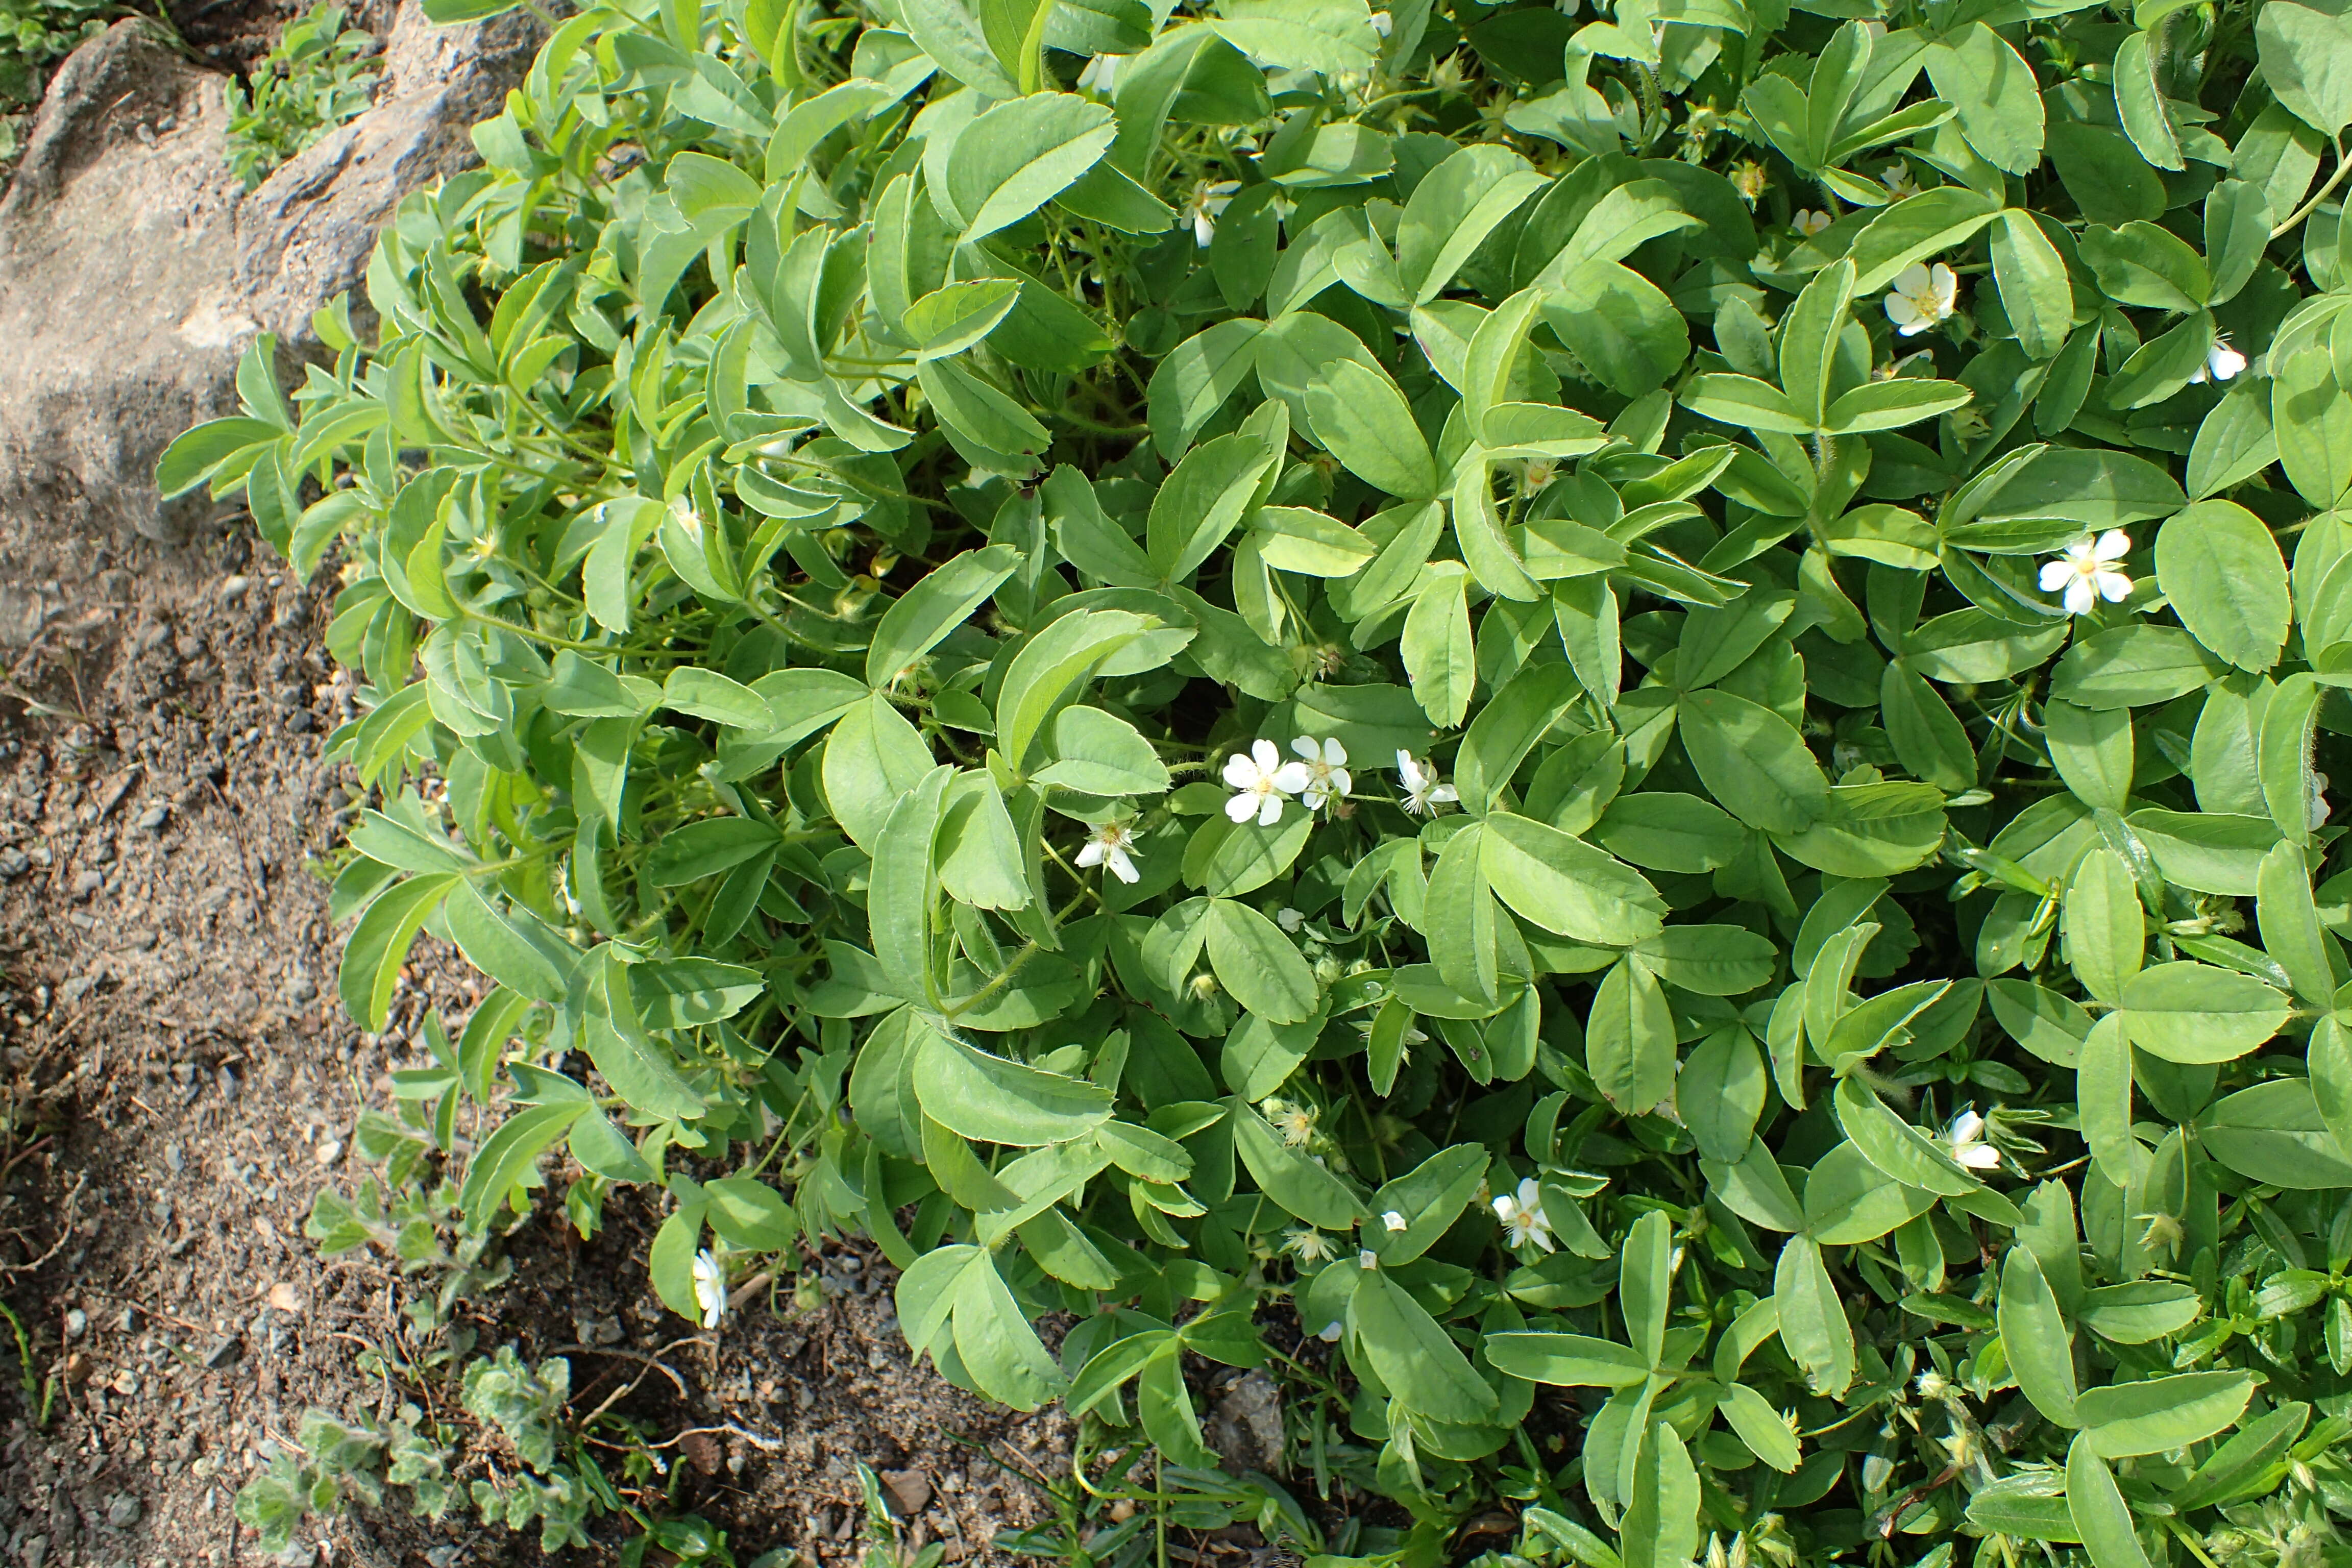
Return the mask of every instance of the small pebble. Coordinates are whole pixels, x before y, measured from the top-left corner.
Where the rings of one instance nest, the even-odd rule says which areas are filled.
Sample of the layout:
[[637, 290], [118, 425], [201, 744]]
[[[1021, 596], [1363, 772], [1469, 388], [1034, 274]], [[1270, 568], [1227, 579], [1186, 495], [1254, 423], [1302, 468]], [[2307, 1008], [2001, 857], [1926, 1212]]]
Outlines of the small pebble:
[[220, 584], [218, 591], [220, 598], [226, 603], [234, 603], [242, 597], [250, 586], [250, 579], [247, 576], [240, 574], [227, 577]]
[[65, 1316], [64, 1324], [66, 1336], [68, 1340], [80, 1338], [87, 1331], [88, 1323], [87, 1314], [79, 1307], [68, 1310]]
[[343, 1147], [341, 1140], [330, 1139], [317, 1147], [314, 1156], [317, 1164], [323, 1168], [332, 1166], [340, 1157]]

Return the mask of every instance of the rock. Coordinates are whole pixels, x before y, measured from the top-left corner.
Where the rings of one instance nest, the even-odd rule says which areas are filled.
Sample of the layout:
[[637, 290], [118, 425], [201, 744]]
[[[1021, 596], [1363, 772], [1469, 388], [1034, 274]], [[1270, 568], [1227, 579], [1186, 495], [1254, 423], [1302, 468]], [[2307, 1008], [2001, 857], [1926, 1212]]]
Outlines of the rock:
[[139, 1499], [128, 1493], [118, 1493], [111, 1498], [107, 1505], [106, 1521], [110, 1528], [120, 1530], [127, 1529], [136, 1524], [142, 1514], [142, 1505]]
[[[477, 161], [467, 130], [496, 110], [528, 65], [540, 28], [527, 12], [446, 29], [426, 23], [415, 0], [404, 0], [389, 30], [379, 104], [245, 193], [222, 159], [225, 77], [190, 66], [139, 19], [123, 20], [75, 52], [58, 71], [27, 138], [17, 174], [0, 205], [0, 509], [59, 537], [103, 538], [121, 521], [147, 538], [173, 542], [212, 511], [202, 494], [164, 506], [152, 483], [155, 457], [188, 424], [234, 412], [233, 371], [244, 346], [263, 331], [278, 334], [282, 381], [295, 381], [299, 359], [326, 357], [310, 323], [312, 311], [360, 280], [378, 232], [405, 194]], [[0, 640], [22, 641], [66, 605], [56, 584], [0, 572]]]
[[879, 1472], [879, 1479], [887, 1493], [892, 1514], [902, 1521], [913, 1519], [928, 1506], [932, 1495], [932, 1487], [928, 1476], [917, 1469], [900, 1469]]
[[69, 1340], [79, 1339], [86, 1331], [88, 1324], [87, 1315], [79, 1307], [67, 1310], [64, 1321], [64, 1331], [66, 1338]]
[[12, 880], [30, 868], [31, 862], [29, 856], [22, 849], [13, 846], [0, 847], [0, 880]]
[[221, 1335], [207, 1347], [203, 1358], [203, 1364], [206, 1370], [219, 1370], [238, 1360], [242, 1352], [241, 1342], [235, 1335]]
[[1285, 1436], [1280, 1389], [1263, 1370], [1250, 1372], [1231, 1383], [1212, 1406], [1202, 1429], [1205, 1442], [1234, 1472], [1279, 1473], [1283, 1465]]
[[170, 808], [167, 804], [158, 803], [146, 807], [136, 819], [136, 826], [151, 832], [160, 830], [169, 819]]

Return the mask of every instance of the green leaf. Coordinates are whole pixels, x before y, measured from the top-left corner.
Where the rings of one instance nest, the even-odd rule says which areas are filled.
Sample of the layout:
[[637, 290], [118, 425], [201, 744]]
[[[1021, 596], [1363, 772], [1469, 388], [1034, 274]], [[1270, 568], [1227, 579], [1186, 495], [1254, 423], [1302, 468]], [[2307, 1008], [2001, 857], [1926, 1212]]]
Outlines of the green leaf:
[[2210, 1371], [2150, 1378], [2140, 1382], [2108, 1384], [2084, 1391], [2076, 1405], [2086, 1450], [2103, 1459], [2126, 1458], [2188, 1447], [2227, 1430], [2245, 1409], [2256, 1386], [2252, 1376], [2243, 1371]]
[[1648, 1379], [1653, 1363], [1633, 1348], [1590, 1336], [1549, 1331], [1514, 1331], [1487, 1334], [1485, 1342], [1487, 1358], [1496, 1369], [1515, 1377], [1557, 1386], [1591, 1386], [1615, 1389], [1637, 1386]]
[[1206, 923], [1206, 945], [1209, 960], [1221, 984], [1248, 1011], [1276, 1024], [1300, 1023], [1315, 1014], [1321, 996], [1313, 973], [1293, 941], [1271, 921], [1250, 907], [1229, 898], [1212, 900]]
[[1074, 706], [1062, 709], [1054, 720], [1052, 739], [1045, 750], [1053, 760], [1034, 774], [1038, 783], [1055, 784], [1095, 795], [1108, 796], [1166, 793], [1171, 776], [1150, 744], [1129, 721], [1092, 707]]
[[1313, 434], [1349, 470], [1376, 489], [1407, 500], [1426, 500], [1439, 493], [1434, 460], [1402, 395], [1384, 372], [1347, 358], [1328, 363], [1307, 384], [1305, 402]]
[[2156, 553], [2158, 584], [2176, 613], [2200, 643], [2240, 668], [2260, 672], [2277, 663], [2290, 626], [2287, 568], [2271, 531], [2252, 513], [2228, 500], [2203, 500], [2191, 505], [2168, 521], [2158, 536]]
[[1035, 93], [993, 106], [973, 119], [957, 140], [948, 165], [947, 183], [958, 211], [968, 216], [960, 242], [966, 245], [1019, 222], [1073, 183], [1103, 157], [1117, 132], [1110, 109], [1068, 93]]
[[1632, 1486], [1621, 1530], [1621, 1556], [1625, 1568], [1680, 1568], [1693, 1559], [1699, 1545], [1701, 1489], [1699, 1477], [1681, 1439], [1671, 1426], [1661, 1420], [1641, 1433], [1632, 1469]]
[[2343, 10], [2283, 1], [2263, 6], [2256, 16], [2255, 34], [2263, 75], [2281, 103], [2308, 125], [2334, 138], [2352, 123], [2352, 17]]
[[1546, 930], [1575, 941], [1607, 946], [1631, 946], [1660, 933], [1665, 906], [1650, 882], [1620, 862], [1558, 828], [1507, 812], [1494, 812], [1487, 816], [1479, 844], [1481, 868], [1493, 892], [1516, 912]]
[[1670, 1300], [1672, 1268], [1672, 1226], [1664, 1215], [1653, 1210], [1642, 1215], [1629, 1231], [1622, 1252], [1619, 1281], [1619, 1300], [1633, 1347], [1654, 1367], [1663, 1358]]
[[371, 901], [346, 941], [339, 972], [340, 992], [348, 1015], [364, 1030], [380, 1033], [386, 1026], [391, 1003], [408, 950], [432, 911], [460, 880], [460, 873], [444, 872], [416, 876], [392, 885]]
[[1349, 1303], [1349, 1318], [1355, 1343], [1361, 1346], [1375, 1373], [1401, 1403], [1431, 1419], [1462, 1425], [1493, 1421], [1499, 1407], [1494, 1390], [1476, 1373], [1463, 1352], [1424, 1309], [1381, 1269], [1366, 1270]]
[[1686, 694], [1677, 706], [1681, 732], [1693, 766], [1716, 799], [1751, 826], [1773, 833], [1800, 833], [1825, 815], [1830, 806], [1829, 784], [1795, 729], [1771, 710], [1722, 689], [1712, 689]]
[[915, 1089], [927, 1117], [965, 1137], [1023, 1148], [1066, 1142], [1082, 1137], [1108, 1120], [1111, 1113], [1111, 1094], [1094, 1083], [1047, 1071], [979, 1050], [932, 1026], [918, 1031], [912, 1067]]
[[1002, 544], [955, 555], [934, 569], [884, 613], [867, 649], [866, 680], [877, 689], [890, 688], [922, 658], [968, 619], [1020, 567], [1021, 553]]
[[2002, 1344], [2020, 1387], [2037, 1411], [2055, 1425], [2070, 1428], [2088, 1425], [2089, 1417], [2078, 1415], [2079, 1400], [2072, 1352], [2072, 1338], [2049, 1285], [2032, 1251], [2019, 1246], [2007, 1254], [2000, 1275], [1998, 1312]]
[[2121, 991], [2122, 1015], [2134, 1046], [2171, 1061], [2210, 1063], [2237, 1059], [2271, 1039], [2290, 1016], [2289, 1000], [2267, 984], [2250, 975], [2204, 963], [2183, 961], [2159, 964], [2128, 977]]
[[1819, 1246], [1811, 1237], [1798, 1236], [1784, 1243], [1776, 1267], [1774, 1297], [1779, 1304], [1780, 1333], [1784, 1345], [1814, 1392], [1832, 1399], [1845, 1393], [1856, 1372], [1855, 1348], [1851, 1325], [1823, 1262]]
[[1586, 1064], [1595, 1085], [1611, 1103], [1630, 1116], [1646, 1112], [1673, 1094], [1675, 1079], [1675, 1035], [1671, 1014], [1658, 983], [1646, 967], [1627, 957], [1612, 967], [1600, 984], [1585, 1024]]
[[2132, 1512], [2105, 1460], [2095, 1449], [2090, 1431], [2079, 1432], [2069, 1447], [2065, 1467], [2067, 1504], [2094, 1568], [2149, 1568], [2149, 1561], [2136, 1534]]

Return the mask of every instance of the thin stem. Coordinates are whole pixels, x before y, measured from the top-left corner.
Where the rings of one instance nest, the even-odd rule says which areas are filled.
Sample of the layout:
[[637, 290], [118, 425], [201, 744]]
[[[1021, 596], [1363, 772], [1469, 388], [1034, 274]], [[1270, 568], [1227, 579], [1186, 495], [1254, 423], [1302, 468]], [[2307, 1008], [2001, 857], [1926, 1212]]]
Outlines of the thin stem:
[[2327, 182], [2305, 204], [2270, 233], [2269, 238], [2276, 241], [2295, 228], [2315, 211], [2345, 182], [2348, 172], [2352, 172], [2352, 161], [2347, 161], [2340, 132], [2336, 143], [2336, 167]]

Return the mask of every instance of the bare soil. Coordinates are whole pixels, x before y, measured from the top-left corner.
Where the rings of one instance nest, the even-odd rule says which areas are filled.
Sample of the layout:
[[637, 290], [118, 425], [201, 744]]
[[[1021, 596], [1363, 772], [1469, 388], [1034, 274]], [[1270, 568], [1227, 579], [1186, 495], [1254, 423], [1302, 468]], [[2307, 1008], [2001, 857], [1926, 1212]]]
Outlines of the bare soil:
[[[446, 1410], [454, 1391], [362, 1373], [371, 1348], [399, 1348], [407, 1281], [367, 1253], [322, 1261], [301, 1231], [319, 1186], [355, 1186], [354, 1117], [389, 1105], [388, 1072], [426, 1060], [415, 1032], [426, 1005], [459, 1020], [474, 994], [459, 968], [421, 952], [387, 1032], [362, 1037], [334, 1003], [335, 933], [315, 869], [353, 809], [344, 776], [319, 757], [345, 701], [320, 647], [333, 568], [304, 584], [231, 527], [184, 546], [60, 537], [0, 518], [0, 581], [27, 610], [0, 644], [0, 1300], [24, 1325], [24, 1358], [0, 1321], [0, 1564], [176, 1568], [268, 1562], [231, 1513], [231, 1497], [313, 1405], [351, 1417], [407, 1400]], [[855, 1247], [805, 1260], [824, 1304], [803, 1311], [785, 1289], [708, 1333], [665, 1312], [646, 1287], [642, 1258], [659, 1210], [625, 1195], [609, 1205], [606, 1230], [582, 1243], [551, 1196], [508, 1243], [514, 1280], [459, 1310], [480, 1346], [571, 1358], [575, 1412], [614, 1394], [671, 1468], [635, 1490], [650, 1510], [700, 1514], [727, 1531], [739, 1563], [784, 1545], [813, 1568], [856, 1563], [865, 1549], [857, 1465], [883, 1472], [909, 1549], [940, 1540], [950, 1562], [1003, 1561], [991, 1538], [1043, 1516], [1044, 1498], [1020, 1473], [1062, 1469], [1067, 1422], [993, 1411], [909, 1365], [891, 1310], [887, 1267]], [[457, 1517], [428, 1526], [397, 1505], [313, 1522], [293, 1560], [388, 1565], [539, 1563], [537, 1544]], [[574, 1563], [614, 1561], [625, 1534], [610, 1518]]]

